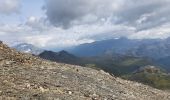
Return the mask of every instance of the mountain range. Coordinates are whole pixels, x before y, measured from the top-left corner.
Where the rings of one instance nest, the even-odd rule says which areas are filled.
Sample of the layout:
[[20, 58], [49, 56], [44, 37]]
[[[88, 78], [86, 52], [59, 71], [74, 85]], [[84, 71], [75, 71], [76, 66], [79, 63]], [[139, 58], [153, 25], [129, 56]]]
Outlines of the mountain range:
[[[103, 55], [107, 54], [108, 55], [117, 54], [124, 55], [128, 55], [136, 57], [144, 57], [153, 59], [157, 60], [165, 58], [170, 56], [170, 38], [164, 39], [130, 39], [123, 37], [119, 38], [100, 41], [95, 41], [97, 42], [83, 44], [66, 49], [64, 50], [78, 57], [90, 57]], [[12, 47], [19, 51], [33, 54], [38, 55], [44, 51], [44, 50], [35, 46], [31, 44], [23, 43], [22, 43]]]
[[170, 38], [164, 39], [130, 39], [123, 37], [122, 38], [116, 39], [112, 39], [100, 41], [97, 41], [92, 43], [82, 44], [78, 46], [73, 47], [67, 50], [69, 52], [77, 56], [83, 57], [86, 56], [86, 57], [91, 56], [95, 56], [107, 53], [115, 53], [119, 54], [130, 55], [138, 57], [146, 57], [154, 59], [159, 59], [170, 56]]
[[0, 42], [0, 99], [5, 100], [63, 100], [112, 100], [116, 99], [121, 100], [147, 100], [145, 99], [152, 100], [166, 100], [170, 99], [170, 93], [167, 91], [159, 90], [136, 82], [124, 80], [120, 78], [112, 76], [109, 74], [101, 70], [96, 70], [79, 66], [52, 62], [45, 60], [27, 53], [22, 53], [10, 48], [6, 45]]
[[45, 51], [38, 56], [44, 59], [57, 62], [70, 64], [79, 65], [86, 67], [89, 67], [97, 69], [101, 69], [112, 74], [120, 76], [119, 75], [130, 73], [137, 69], [138, 68], [142, 66], [148, 65], [153, 63], [151, 61], [136, 57], [131, 56], [117, 55], [106, 55], [90, 57], [78, 57], [65, 51], [57, 52], [49, 51]]
[[[170, 72], [170, 62], [169, 64], [170, 58], [170, 46], [168, 42], [170, 38], [166, 39], [147, 39], [141, 40], [133, 39], [135, 40], [125, 38], [122, 38], [118, 39], [113, 39], [101, 41], [93, 42], [95, 43], [82, 44], [79, 46], [70, 48], [70, 49], [66, 51], [64, 50], [59, 52], [49, 51], [46, 50], [41, 52], [38, 56], [41, 58], [52, 61], [57, 62], [75, 65], [80, 65], [80, 66], [92, 68], [98, 70], [103, 70], [113, 75], [121, 77], [130, 80], [141, 82], [145, 84], [147, 84], [157, 88], [166, 89], [164, 88], [170, 89], [170, 82], [168, 78], [170, 74], [165, 74]], [[152, 74], [154, 73], [136, 73], [134, 74], [135, 71], [140, 69], [145, 66], [157, 66], [159, 67], [156, 67], [161, 69], [161, 71], [164, 70], [162, 73]], [[159, 79], [161, 78], [159, 85], [155, 83], [155, 79]], [[153, 79], [151, 78], [147, 79], [146, 75], [147, 76], [154, 77]], [[148, 82], [153, 81], [152, 84]], [[163, 80], [165, 82], [161, 83]], [[146, 80], [148, 81], [143, 81]]]
[[163, 67], [164, 68], [168, 71], [170, 71], [170, 65], [169, 61], [170, 55], [170, 38], [164, 39], [130, 39], [123, 37], [122, 38], [116, 39], [112, 39], [100, 41], [93, 42], [93, 43], [82, 44], [78, 46], [73, 47], [67, 50], [70, 53], [79, 57], [90, 57], [106, 55], [112, 55], [116, 54], [128, 56], [137, 57], [151, 60], [156, 64]]
[[[170, 71], [170, 65], [169, 61], [170, 57], [170, 38], [164, 39], [130, 39], [123, 37], [122, 38], [116, 39], [112, 39], [100, 41], [98, 41], [91, 43], [82, 44], [78, 46], [70, 48], [64, 51], [64, 50], [60, 52], [56, 53], [55, 51], [46, 51], [35, 46], [30, 44], [25, 43], [19, 44], [13, 47], [19, 51], [29, 53], [36, 55], [39, 55], [44, 58], [48, 58], [50, 60], [56, 60], [60, 62], [62, 62], [74, 64], [82, 64], [83, 62], [83, 65], [87, 64], [86, 62], [93, 62], [97, 59], [99, 63], [101, 60], [101, 59], [106, 62], [107, 61], [105, 60], [110, 61], [114, 58], [115, 59], [120, 57], [118, 56], [121, 56], [125, 58], [128, 56], [131, 57], [141, 58], [147, 60], [149, 59], [148, 63], [149, 62], [151, 62], [157, 65], [161, 66], [168, 71]], [[105, 64], [105, 65], [109, 65], [109, 63]], [[90, 59], [91, 59], [91, 61], [87, 61]], [[49, 54], [50, 56], [47, 55]], [[53, 57], [56, 56], [58, 57]], [[84, 63], [85, 60], [85, 64]]]

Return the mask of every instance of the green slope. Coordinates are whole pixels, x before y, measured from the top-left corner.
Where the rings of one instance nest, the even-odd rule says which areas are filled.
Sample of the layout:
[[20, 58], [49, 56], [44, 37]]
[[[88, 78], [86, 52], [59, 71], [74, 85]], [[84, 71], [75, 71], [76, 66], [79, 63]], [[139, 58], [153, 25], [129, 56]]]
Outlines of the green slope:
[[136, 72], [132, 74], [129, 74], [122, 76], [125, 80], [126, 79], [139, 82], [149, 85], [156, 88], [163, 89], [170, 89], [170, 75], [169, 75], [160, 69], [158, 70], [157, 71], [158, 67], [155, 71], [152, 69], [144, 69], [145, 71]]

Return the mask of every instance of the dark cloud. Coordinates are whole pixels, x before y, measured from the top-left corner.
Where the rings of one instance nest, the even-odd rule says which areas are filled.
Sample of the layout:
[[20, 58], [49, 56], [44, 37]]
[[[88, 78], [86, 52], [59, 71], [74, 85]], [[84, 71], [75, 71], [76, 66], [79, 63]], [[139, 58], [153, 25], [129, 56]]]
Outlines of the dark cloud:
[[[170, 1], [168, 0], [117, 0], [106, 0], [104, 1], [98, 0], [51, 0], [45, 0], [46, 2], [45, 8], [47, 16], [50, 22], [54, 25], [58, 27], [59, 26], [63, 26], [61, 27], [67, 28], [73, 25], [78, 24], [84, 24], [83, 21], [88, 15], [90, 15], [96, 18], [92, 21], [94, 22], [99, 21], [103, 18], [107, 19], [111, 17], [111, 20], [113, 24], [125, 24], [131, 26], [135, 26], [138, 31], [156, 27], [170, 21]], [[91, 17], [88, 17], [88, 20], [91, 20]]]
[[89, 21], [90, 20], [94, 21], [100, 18], [104, 17], [109, 14], [108, 11], [112, 10], [111, 1], [111, 0], [100, 1], [98, 0], [64, 0], [44, 0], [46, 1], [45, 10], [46, 8], [46, 13], [48, 17], [48, 18], [53, 25], [57, 26], [61, 26], [66, 28], [76, 23], [78, 24], [84, 21], [87, 17]]
[[169, 22], [170, 18], [170, 1], [166, 0], [148, 0], [150, 1], [142, 0], [130, 0], [125, 3], [124, 8], [123, 8], [117, 12], [116, 12], [115, 16], [118, 16], [119, 20], [118, 19], [117, 23], [124, 23], [128, 25], [130, 25], [136, 27], [138, 31], [144, 30], [156, 27], [161, 25], [167, 22]]

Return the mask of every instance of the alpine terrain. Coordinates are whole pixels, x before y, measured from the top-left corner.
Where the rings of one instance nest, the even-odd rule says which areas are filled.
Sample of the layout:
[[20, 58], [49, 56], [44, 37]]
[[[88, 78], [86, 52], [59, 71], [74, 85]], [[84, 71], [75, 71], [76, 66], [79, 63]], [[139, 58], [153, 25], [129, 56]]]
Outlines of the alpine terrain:
[[10, 48], [6, 45], [1, 42], [0, 45], [0, 100], [31, 100], [29, 99], [37, 100], [55, 100], [53, 99], [60, 100], [116, 100], [114, 99], [123, 100], [170, 100], [170, 93], [165, 91], [159, 90], [140, 83], [124, 80], [120, 78], [112, 76], [109, 74], [101, 70], [96, 70], [89, 68], [85, 68], [80, 66], [64, 64], [65, 63], [56, 63], [40, 59], [29, 54], [20, 53], [15, 50]]

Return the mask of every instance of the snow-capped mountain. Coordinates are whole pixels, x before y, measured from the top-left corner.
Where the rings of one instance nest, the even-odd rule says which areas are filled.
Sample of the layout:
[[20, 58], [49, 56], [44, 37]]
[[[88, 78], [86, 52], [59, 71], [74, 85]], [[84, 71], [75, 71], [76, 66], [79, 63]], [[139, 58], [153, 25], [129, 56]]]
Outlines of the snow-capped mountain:
[[44, 50], [41, 49], [31, 44], [25, 43], [23, 43], [19, 44], [15, 46], [12, 47], [21, 52], [35, 54], [33, 55], [38, 55], [44, 51]]

